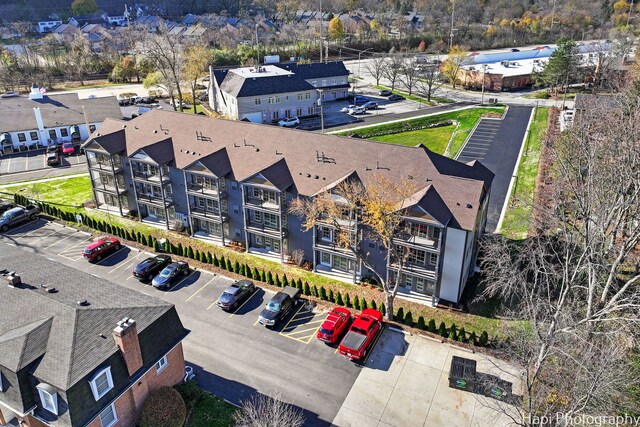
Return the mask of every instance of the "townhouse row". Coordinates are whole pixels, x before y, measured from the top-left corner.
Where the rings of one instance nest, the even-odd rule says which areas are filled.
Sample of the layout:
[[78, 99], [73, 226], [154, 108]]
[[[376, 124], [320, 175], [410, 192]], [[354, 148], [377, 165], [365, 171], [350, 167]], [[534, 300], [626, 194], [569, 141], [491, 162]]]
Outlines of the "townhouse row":
[[[119, 215], [135, 214], [144, 222], [168, 229], [187, 229], [192, 236], [219, 244], [242, 243], [250, 253], [287, 263], [296, 252], [313, 264], [314, 271], [354, 283], [373, 273], [362, 263], [364, 256], [375, 269], [393, 277], [400, 269], [398, 261], [389, 256], [382, 245], [375, 241], [361, 224], [358, 211], [346, 206], [342, 213], [319, 224], [309, 231], [303, 231], [302, 218], [288, 213], [291, 202], [297, 198], [314, 197], [327, 191], [333, 194], [341, 182], [355, 179], [367, 187], [378, 174], [394, 181], [407, 180], [415, 183], [416, 192], [403, 203], [403, 225], [392, 241], [407, 255], [401, 271], [402, 293], [426, 296], [425, 300], [434, 303], [441, 299], [458, 303], [467, 279], [475, 265], [478, 238], [484, 230], [487, 206], [493, 174], [479, 163], [463, 164], [431, 152], [423, 146], [405, 147], [317, 134], [268, 126], [159, 111], [153, 111], [129, 122], [108, 120], [84, 145], [97, 207]], [[337, 230], [346, 231], [357, 254], [337, 242]]]

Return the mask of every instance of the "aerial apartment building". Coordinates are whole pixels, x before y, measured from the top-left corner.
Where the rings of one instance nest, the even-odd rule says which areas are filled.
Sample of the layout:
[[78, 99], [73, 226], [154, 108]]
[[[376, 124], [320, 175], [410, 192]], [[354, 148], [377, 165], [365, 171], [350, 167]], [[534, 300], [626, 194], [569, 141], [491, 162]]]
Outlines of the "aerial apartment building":
[[408, 147], [320, 134], [237, 121], [208, 118], [155, 110], [130, 121], [106, 120], [84, 145], [96, 203], [99, 208], [123, 215], [134, 212], [142, 221], [168, 229], [186, 227], [194, 237], [225, 245], [235, 242], [244, 244], [248, 252], [286, 262], [294, 250], [301, 251], [317, 272], [352, 282], [371, 274], [356, 255], [335, 243], [336, 221], [348, 222], [360, 253], [389, 275], [397, 274], [398, 266], [376, 242], [368, 240], [354, 212], [345, 212], [345, 218], [336, 218], [307, 232], [302, 231], [302, 219], [287, 212], [294, 198], [310, 198], [335, 189], [342, 181], [355, 180], [366, 186], [378, 175], [393, 181], [410, 180], [418, 190], [404, 203], [407, 213], [403, 231], [394, 241], [411, 254], [401, 272], [402, 292], [420, 295], [433, 302], [442, 299], [458, 303], [467, 279], [475, 265], [478, 239], [484, 230], [493, 173], [477, 162], [465, 164], [431, 152], [425, 146]]

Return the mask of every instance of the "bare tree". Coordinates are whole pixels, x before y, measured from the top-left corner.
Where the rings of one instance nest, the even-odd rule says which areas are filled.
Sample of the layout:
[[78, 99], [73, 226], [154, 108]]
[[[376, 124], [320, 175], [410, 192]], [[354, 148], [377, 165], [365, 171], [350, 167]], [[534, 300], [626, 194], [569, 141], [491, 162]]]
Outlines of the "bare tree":
[[391, 90], [393, 91], [398, 80], [400, 75], [401, 75], [404, 62], [403, 58], [398, 54], [392, 54], [390, 57], [386, 66], [384, 69], [384, 77], [391, 82]]
[[[381, 284], [385, 294], [386, 316], [388, 320], [393, 320], [393, 303], [399, 287], [401, 274], [411, 253], [409, 248], [394, 244], [394, 237], [404, 229], [404, 221], [410, 198], [419, 189], [410, 181], [397, 182], [380, 175], [375, 175], [368, 181], [366, 186], [358, 180], [345, 180], [332, 190], [320, 194], [312, 198], [297, 198], [292, 203], [288, 212], [303, 218], [302, 226], [305, 231], [313, 230], [316, 225], [327, 225], [334, 228], [335, 244], [351, 253], [373, 273]], [[384, 254], [390, 265], [396, 270], [396, 274], [386, 275], [386, 268], [373, 262], [372, 255], [363, 244], [364, 240], [373, 241], [383, 248]], [[357, 225], [361, 225], [362, 237], [358, 236], [354, 231]]]
[[555, 194], [544, 195], [557, 203], [546, 212], [537, 212], [543, 223], [538, 224], [536, 236], [516, 244], [503, 238], [494, 238], [485, 244], [483, 265], [487, 296], [499, 297], [509, 305], [508, 315], [520, 321], [520, 331], [513, 327], [507, 335], [510, 339], [505, 351], [521, 363], [526, 375], [523, 417], [517, 421], [521, 425], [532, 425], [531, 416], [561, 412], [567, 416], [594, 413], [615, 414], [628, 380], [628, 367], [625, 361], [631, 348], [637, 345], [640, 303], [640, 278], [637, 251], [640, 240], [640, 104], [637, 94], [612, 99], [605, 104], [595, 104], [578, 116], [574, 128], [562, 134], [552, 146], [555, 176]]
[[180, 84], [182, 80], [182, 73], [183, 53], [185, 47], [179, 37], [175, 37], [169, 34], [167, 26], [163, 22], [158, 29], [157, 33], [153, 33], [143, 32], [144, 36], [142, 40], [143, 48], [148, 59], [153, 63], [156, 70], [162, 75], [162, 79], [166, 85], [174, 89], [178, 99], [176, 104], [173, 90], [169, 92], [174, 109], [178, 108], [182, 111], [182, 102], [183, 98]]
[[440, 77], [437, 60], [437, 54], [432, 57], [428, 58], [426, 64], [421, 64], [419, 74], [418, 81], [416, 85], [416, 92], [427, 97], [427, 101], [431, 101], [431, 97], [434, 91], [442, 85], [442, 81]]
[[269, 396], [261, 394], [254, 394], [250, 399], [242, 402], [242, 406], [233, 416], [236, 427], [280, 427], [284, 426], [293, 427], [300, 427], [304, 424], [305, 418], [301, 410], [291, 405], [281, 401], [279, 394]]
[[420, 70], [417, 65], [411, 59], [405, 60], [400, 72], [399, 79], [400, 81], [408, 92], [410, 96], [411, 95], [417, 83], [420, 76]]
[[376, 81], [376, 86], [379, 86], [380, 80], [385, 74], [385, 70], [387, 66], [387, 58], [383, 56], [375, 56], [368, 60], [365, 68], [371, 75]]

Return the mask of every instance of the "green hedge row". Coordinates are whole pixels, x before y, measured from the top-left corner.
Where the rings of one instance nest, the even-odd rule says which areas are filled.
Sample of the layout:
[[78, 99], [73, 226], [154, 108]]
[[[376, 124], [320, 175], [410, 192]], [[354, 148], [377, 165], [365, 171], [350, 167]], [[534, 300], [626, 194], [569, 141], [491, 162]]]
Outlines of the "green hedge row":
[[[165, 241], [165, 245], [163, 249], [155, 237], [126, 229], [88, 216], [81, 212], [72, 212], [60, 209], [43, 202], [35, 202], [45, 214], [72, 222], [77, 222], [76, 215], [80, 215], [83, 224], [88, 227], [130, 241], [134, 241], [151, 248], [157, 252], [163, 250], [168, 253], [179, 256], [185, 257], [218, 267], [254, 280], [280, 287], [291, 286], [297, 287], [305, 296], [312, 296], [332, 303], [359, 311], [369, 308], [377, 309], [385, 316], [387, 311], [384, 302], [369, 301], [365, 298], [357, 295], [352, 297], [349, 293], [327, 289], [323, 286], [318, 287], [300, 279], [289, 279], [285, 273], [281, 276], [276, 273], [255, 267], [204, 251], [195, 250], [190, 246], [183, 246], [181, 242], [176, 245], [169, 241]], [[446, 338], [483, 346], [489, 344], [488, 332], [483, 331], [478, 339], [475, 332], [467, 334], [464, 328], [457, 329], [455, 323], [448, 327], [442, 321], [437, 329], [435, 320], [431, 318], [427, 324], [421, 315], [415, 323], [412, 313], [399, 307], [393, 319], [406, 325], [438, 334]], [[34, 204], [30, 199], [18, 194], [14, 194], [15, 203], [19, 205]]]

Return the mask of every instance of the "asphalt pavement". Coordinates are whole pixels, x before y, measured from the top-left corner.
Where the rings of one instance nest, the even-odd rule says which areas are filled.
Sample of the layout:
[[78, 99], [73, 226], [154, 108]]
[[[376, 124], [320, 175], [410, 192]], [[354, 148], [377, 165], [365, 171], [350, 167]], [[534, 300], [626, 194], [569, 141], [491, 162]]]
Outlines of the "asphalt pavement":
[[457, 159], [464, 162], [478, 160], [495, 174], [491, 189], [486, 230], [491, 233], [495, 231], [505, 202], [509, 187], [532, 113], [533, 107], [523, 106], [509, 106], [506, 115], [502, 120], [496, 119], [482, 119], [469, 137], [465, 145], [458, 155]]

